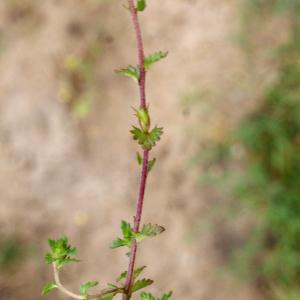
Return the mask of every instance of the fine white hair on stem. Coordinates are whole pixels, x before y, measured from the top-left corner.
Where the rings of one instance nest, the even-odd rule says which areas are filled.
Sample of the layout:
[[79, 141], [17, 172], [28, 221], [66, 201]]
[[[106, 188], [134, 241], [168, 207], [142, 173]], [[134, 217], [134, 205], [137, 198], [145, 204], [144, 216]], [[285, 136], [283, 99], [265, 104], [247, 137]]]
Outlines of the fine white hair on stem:
[[55, 263], [53, 263], [54, 276], [55, 284], [56, 284], [58, 289], [62, 292], [71, 297], [75, 299], [79, 299], [84, 300], [85, 298], [85, 296], [77, 294], [74, 293], [65, 288], [62, 284], [60, 280], [59, 273], [59, 271]]

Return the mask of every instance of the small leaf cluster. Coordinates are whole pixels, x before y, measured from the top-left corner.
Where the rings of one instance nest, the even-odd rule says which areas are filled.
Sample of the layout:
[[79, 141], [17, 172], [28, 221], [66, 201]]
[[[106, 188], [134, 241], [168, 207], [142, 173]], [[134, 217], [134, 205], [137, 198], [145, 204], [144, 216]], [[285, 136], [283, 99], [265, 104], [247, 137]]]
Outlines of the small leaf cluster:
[[146, 132], [139, 128], [135, 126], [131, 126], [134, 128], [130, 131], [132, 133], [133, 137], [133, 139], [138, 141], [138, 144], [140, 144], [144, 150], [148, 150], [148, 151], [152, 149], [160, 139], [162, 134], [163, 134], [163, 129], [164, 128], [155, 126], [150, 132]]
[[162, 298], [155, 298], [151, 293], [147, 293], [143, 292], [141, 294], [141, 298], [139, 299], [144, 300], [167, 300], [172, 296], [172, 292], [171, 291], [168, 293], [163, 295]]
[[[153, 280], [144, 278], [139, 280], [136, 280], [141, 273], [143, 272], [146, 267], [145, 265], [134, 270], [133, 275], [133, 284], [130, 292], [131, 294], [140, 290], [147, 287], [153, 283]], [[140, 296], [140, 300], [167, 300], [171, 297], [172, 293], [172, 292], [163, 295], [161, 299], [153, 297], [151, 293], [148, 293], [142, 292]], [[121, 273], [117, 280], [118, 281], [120, 281], [126, 279], [127, 275], [127, 271], [123, 271], [125, 272]]]
[[142, 228], [142, 230], [138, 232], [134, 232], [132, 229], [130, 224], [125, 221], [122, 221], [121, 225], [121, 229], [123, 236], [123, 238], [118, 238], [112, 242], [111, 248], [116, 248], [126, 246], [130, 248], [133, 240], [135, 240], [139, 242], [148, 237], [153, 237], [165, 231], [164, 227], [160, 226], [156, 224], [145, 224]]
[[87, 296], [88, 289], [92, 288], [98, 285], [98, 282], [96, 281], [89, 281], [86, 283], [81, 285], [80, 288], [80, 294], [83, 295]]
[[46, 295], [52, 291], [53, 290], [57, 288], [58, 287], [55, 283], [51, 282], [50, 282], [43, 288], [42, 292], [42, 296]]
[[[137, 82], [140, 80], [141, 68], [140, 66], [134, 66], [130, 65], [127, 67], [116, 71], [116, 73], [132, 79]], [[153, 64], [167, 57], [168, 53], [169, 52], [158, 51], [145, 57], [144, 61], [144, 65], [143, 67], [145, 71], [148, 71]]]
[[74, 258], [74, 257], [77, 253], [77, 248], [73, 247], [68, 244], [68, 239], [67, 237], [63, 237], [63, 238], [56, 240], [49, 239], [48, 242], [50, 247], [52, 251], [51, 253], [47, 253], [45, 257], [46, 263], [49, 264], [55, 263], [56, 267], [59, 269], [63, 267], [64, 265], [75, 262], [79, 262], [80, 261]]

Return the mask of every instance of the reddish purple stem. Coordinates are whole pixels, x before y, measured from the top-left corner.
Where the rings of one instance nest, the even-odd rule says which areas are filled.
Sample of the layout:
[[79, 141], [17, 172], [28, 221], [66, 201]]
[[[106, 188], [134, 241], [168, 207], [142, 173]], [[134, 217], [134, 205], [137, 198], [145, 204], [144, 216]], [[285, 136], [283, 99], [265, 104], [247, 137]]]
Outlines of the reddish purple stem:
[[[133, 0], [128, 0], [129, 9], [130, 11], [134, 27], [136, 38], [138, 57], [140, 72], [139, 84], [140, 96], [140, 108], [146, 108], [146, 99], [145, 90], [146, 74], [144, 66], [144, 62], [145, 58], [141, 30], [138, 18], [138, 14]], [[142, 213], [144, 197], [148, 172], [149, 150], [144, 150], [143, 156], [143, 160], [138, 199], [135, 217], [134, 218], [134, 224], [133, 231], [137, 232], [139, 231]], [[125, 286], [125, 292], [123, 295], [123, 300], [129, 300], [131, 297], [131, 290], [133, 282], [133, 274], [135, 265], [137, 249], [137, 242], [133, 240], [131, 248], [127, 276]]]
[[140, 91], [140, 107], [142, 108], [146, 108], [145, 84], [146, 80], [146, 74], [144, 66], [145, 57], [144, 52], [143, 42], [141, 30], [138, 17], [138, 13], [135, 7], [134, 1], [132, 0], [128, 0], [129, 9], [131, 14], [133, 24], [135, 32], [136, 38], [137, 49], [138, 55], [138, 59], [140, 71], [139, 85]]

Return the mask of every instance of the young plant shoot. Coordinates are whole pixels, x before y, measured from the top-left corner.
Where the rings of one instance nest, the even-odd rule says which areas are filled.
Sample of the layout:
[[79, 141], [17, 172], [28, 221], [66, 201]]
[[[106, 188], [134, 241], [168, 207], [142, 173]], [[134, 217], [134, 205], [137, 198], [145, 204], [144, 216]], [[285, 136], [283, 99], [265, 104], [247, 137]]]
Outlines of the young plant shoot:
[[[54, 279], [45, 286], [41, 295], [45, 295], [55, 290], [59, 290], [72, 298], [86, 300], [94, 299], [101, 300], [112, 300], [116, 295], [121, 294], [123, 300], [130, 300], [135, 293], [139, 292], [153, 283], [153, 280], [141, 276], [146, 266], [136, 266], [136, 259], [138, 244], [145, 239], [149, 237], [153, 237], [160, 234], [165, 230], [162, 226], [150, 223], [141, 225], [141, 221], [146, 184], [148, 174], [154, 166], [155, 158], [150, 159], [149, 154], [152, 149], [160, 139], [163, 133], [163, 128], [155, 126], [151, 128], [151, 120], [146, 100], [145, 87], [146, 75], [153, 64], [159, 61], [167, 56], [167, 52], [159, 51], [145, 57], [142, 35], [139, 20], [139, 14], [143, 12], [147, 6], [146, 0], [127, 0], [128, 6], [127, 8], [130, 13], [135, 32], [138, 58], [138, 66], [131, 65], [116, 72], [132, 79], [138, 84], [140, 96], [138, 107], [134, 109], [138, 125], [132, 127], [131, 131], [133, 138], [137, 142], [141, 149], [142, 154], [137, 151], [137, 161], [141, 169], [140, 183], [135, 215], [133, 225], [125, 221], [121, 221], [121, 228], [122, 236], [115, 239], [112, 243], [111, 248], [126, 247], [126, 254], [129, 259], [127, 270], [123, 271], [113, 284], [109, 283], [107, 286], [100, 288], [98, 293], [92, 294], [88, 290], [99, 285], [97, 281], [89, 281], [82, 284], [79, 288], [79, 292], [75, 293], [65, 288], [60, 279], [60, 270], [70, 263], [76, 263], [80, 261], [76, 259], [77, 249], [69, 245], [68, 238], [64, 237], [56, 240], [50, 239], [49, 244], [51, 251], [47, 253], [45, 259], [47, 264], [51, 264], [54, 272]], [[167, 300], [172, 296], [172, 292], [167, 293], [158, 298], [149, 293], [142, 291], [139, 296], [141, 300]]]

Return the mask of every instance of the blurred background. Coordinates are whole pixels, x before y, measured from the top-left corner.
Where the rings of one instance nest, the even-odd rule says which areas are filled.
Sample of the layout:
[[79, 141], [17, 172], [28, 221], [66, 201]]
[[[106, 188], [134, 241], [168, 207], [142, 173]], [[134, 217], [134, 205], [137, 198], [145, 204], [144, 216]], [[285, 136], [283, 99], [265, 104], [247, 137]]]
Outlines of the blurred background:
[[[164, 234], [152, 240], [146, 240], [139, 249], [138, 265], [148, 265], [145, 275], [156, 280], [151, 290], [158, 295], [169, 290], [174, 290], [174, 299], [219, 300], [300, 300], [300, 0], [177, 0], [167, 1], [149, 0], [148, 8], [141, 16], [146, 52], [169, 51], [169, 57], [153, 67], [148, 77], [147, 88], [153, 124], [164, 126], [166, 134], [151, 154], [157, 158], [157, 164], [149, 176], [143, 221], [160, 224], [168, 228]], [[1, 0], [0, 5], [0, 229], [0, 299], [41, 299], [41, 289], [52, 277], [52, 269], [44, 264], [44, 255], [48, 250], [47, 239], [66, 235], [79, 250], [80, 263], [65, 267], [62, 281], [75, 292], [81, 283], [96, 279], [103, 285], [114, 280], [128, 265], [123, 250], [109, 250], [109, 244], [120, 232], [120, 220], [132, 220], [138, 187], [139, 170], [135, 160], [136, 144], [132, 141], [129, 130], [135, 120], [131, 106], [138, 106], [138, 95], [135, 83], [115, 75], [114, 70], [136, 62], [135, 41], [130, 17], [120, 0]], [[54, 291], [46, 299], [67, 299], [64, 295]]]

